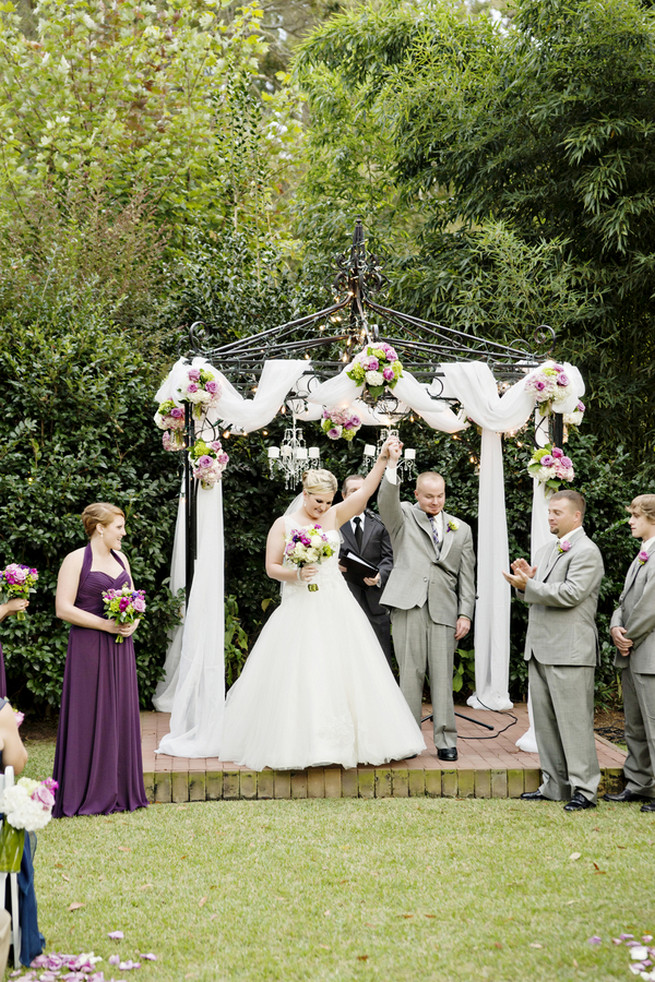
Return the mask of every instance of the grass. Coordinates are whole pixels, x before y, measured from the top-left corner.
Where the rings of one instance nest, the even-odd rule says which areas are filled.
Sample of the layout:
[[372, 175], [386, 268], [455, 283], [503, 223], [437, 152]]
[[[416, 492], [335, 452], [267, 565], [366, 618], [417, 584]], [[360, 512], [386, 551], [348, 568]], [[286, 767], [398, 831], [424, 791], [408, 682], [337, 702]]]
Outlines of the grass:
[[[559, 804], [531, 804], [510, 800], [384, 799], [204, 802], [184, 805], [155, 805], [132, 814], [53, 820], [40, 835], [35, 864], [40, 926], [50, 951], [94, 951], [105, 958], [117, 951], [124, 959], [153, 951], [158, 959], [137, 972], [139, 982], [247, 980], [437, 980], [441, 982], [630, 979], [628, 950], [609, 941], [623, 931], [641, 935], [655, 927], [655, 902], [652, 885], [655, 822], [635, 805], [600, 805], [597, 810], [568, 815]], [[53, 745], [32, 744], [28, 772], [36, 777], [49, 773]], [[124, 930], [123, 942], [109, 941], [109, 931]], [[587, 943], [592, 934], [604, 938], [600, 946]]]

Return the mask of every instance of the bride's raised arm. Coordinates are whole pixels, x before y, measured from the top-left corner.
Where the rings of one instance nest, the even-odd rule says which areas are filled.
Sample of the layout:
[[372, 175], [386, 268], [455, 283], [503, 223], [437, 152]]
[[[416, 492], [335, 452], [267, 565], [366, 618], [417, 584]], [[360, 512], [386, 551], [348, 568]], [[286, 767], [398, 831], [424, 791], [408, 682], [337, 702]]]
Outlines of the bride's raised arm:
[[333, 510], [336, 518], [336, 526], [339, 527], [356, 515], [361, 514], [371, 496], [378, 487], [390, 457], [389, 448], [396, 445], [401, 448], [403, 447], [397, 437], [392, 436], [385, 441], [375, 464], [364, 480], [360, 488], [345, 499], [334, 506]]

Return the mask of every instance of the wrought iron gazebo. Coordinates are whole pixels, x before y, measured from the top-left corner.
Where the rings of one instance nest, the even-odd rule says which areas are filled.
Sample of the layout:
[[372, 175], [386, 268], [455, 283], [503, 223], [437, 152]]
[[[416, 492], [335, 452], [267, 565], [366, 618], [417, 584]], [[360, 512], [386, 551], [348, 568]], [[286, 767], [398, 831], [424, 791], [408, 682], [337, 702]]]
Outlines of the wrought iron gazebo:
[[[433, 399], [444, 399], [441, 363], [481, 361], [487, 363], [498, 383], [509, 385], [517, 381], [546, 358], [555, 341], [554, 331], [544, 324], [535, 329], [531, 346], [525, 341], [506, 344], [429, 321], [385, 306], [375, 299], [386, 283], [379, 258], [367, 251], [362, 220], [357, 218], [350, 249], [336, 258], [337, 273], [332, 283], [336, 301], [328, 307], [273, 328], [218, 346], [208, 343], [203, 322], [195, 322], [189, 329], [188, 358], [202, 357], [218, 368], [238, 391], [246, 393], [256, 387], [265, 363], [270, 360], [301, 358], [307, 359], [307, 391], [339, 372], [359, 348], [382, 338], [394, 347], [406, 370], [425, 386]], [[186, 527], [186, 584], [190, 590], [197, 551], [195, 489], [188, 458], [185, 453]], [[387, 416], [397, 416], [398, 401], [388, 389], [377, 404]], [[548, 417], [555, 442], [561, 440], [562, 416]], [[188, 402], [186, 408], [187, 446], [194, 440], [194, 422]], [[294, 393], [287, 400], [292, 412], [307, 401]], [[229, 428], [231, 421], [224, 419], [221, 426]]]

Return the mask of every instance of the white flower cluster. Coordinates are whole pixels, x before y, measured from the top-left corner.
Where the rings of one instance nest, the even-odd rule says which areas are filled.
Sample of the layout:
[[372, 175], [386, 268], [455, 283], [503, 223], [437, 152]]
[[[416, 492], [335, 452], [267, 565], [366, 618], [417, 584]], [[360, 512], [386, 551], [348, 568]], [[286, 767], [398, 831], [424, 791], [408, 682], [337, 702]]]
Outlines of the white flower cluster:
[[38, 798], [32, 798], [33, 793], [43, 787], [41, 783], [28, 778], [20, 778], [16, 784], [5, 789], [0, 797], [0, 810], [4, 815], [7, 822], [16, 829], [24, 829], [29, 832], [37, 831], [45, 827], [51, 819], [52, 804], [55, 800], [51, 794], [52, 803], [46, 803]]

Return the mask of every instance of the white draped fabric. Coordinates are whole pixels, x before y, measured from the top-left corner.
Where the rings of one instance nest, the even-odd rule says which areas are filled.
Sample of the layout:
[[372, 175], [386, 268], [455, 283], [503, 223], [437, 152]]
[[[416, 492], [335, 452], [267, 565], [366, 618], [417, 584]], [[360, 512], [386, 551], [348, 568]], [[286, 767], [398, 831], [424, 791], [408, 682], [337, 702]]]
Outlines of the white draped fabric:
[[[401, 405], [416, 412], [434, 429], [453, 434], [467, 427], [466, 416], [482, 428], [478, 552], [478, 598], [475, 633], [476, 667], [476, 693], [471, 704], [497, 709], [511, 708], [508, 691], [510, 589], [500, 574], [509, 564], [505, 510], [501, 433], [519, 428], [527, 421], [535, 406], [535, 396], [522, 379], [499, 397], [496, 381], [486, 362], [443, 364], [443, 400], [430, 395], [430, 386], [420, 383], [406, 370], [392, 392]], [[178, 660], [173, 649], [179, 639], [173, 638], [167, 656], [166, 677], [157, 689], [157, 708], [172, 705], [171, 732], [162, 742], [158, 752], [183, 756], [213, 756], [219, 752], [218, 741], [224, 696], [223, 608], [215, 599], [223, 595], [223, 541], [221, 483], [211, 491], [198, 491], [198, 530], [199, 552], [182, 634], [181, 655]], [[321, 383], [313, 376], [310, 361], [266, 361], [253, 399], [244, 399], [221, 372], [211, 368], [223, 387], [217, 407], [210, 411], [210, 420], [238, 431], [251, 432], [269, 423], [281, 404], [297, 395], [296, 418], [310, 420], [319, 419], [323, 407], [349, 406], [369, 425], [390, 425], [392, 419], [367, 407], [358, 397], [360, 390], [343, 369], [336, 377]], [[178, 389], [189, 365], [180, 359], [156, 394], [157, 401], [179, 398]], [[563, 412], [573, 411], [585, 388], [576, 368], [565, 365], [574, 393], [568, 403], [557, 407]], [[455, 415], [446, 400], [450, 398], [460, 401], [462, 412]], [[211, 367], [203, 358], [193, 358], [193, 367]], [[178, 563], [181, 554], [178, 531], [174, 552]]]
[[212, 489], [198, 489], [197, 508], [198, 554], [185, 618], [177, 685], [173, 697], [169, 734], [163, 738], [157, 752], [174, 756], [193, 757], [218, 756], [225, 694], [223, 646], [224, 642], [224, 568], [222, 486], [220, 480]]
[[[184, 629], [184, 622], [175, 627], [169, 635], [169, 641], [164, 668], [164, 677], [157, 685], [153, 699], [153, 705], [158, 712], [172, 712], [175, 694], [177, 687]], [[171, 592], [175, 595], [177, 591], [185, 587], [186, 562], [185, 557], [185, 500], [181, 494], [179, 499], [171, 564], [170, 583]]]

